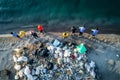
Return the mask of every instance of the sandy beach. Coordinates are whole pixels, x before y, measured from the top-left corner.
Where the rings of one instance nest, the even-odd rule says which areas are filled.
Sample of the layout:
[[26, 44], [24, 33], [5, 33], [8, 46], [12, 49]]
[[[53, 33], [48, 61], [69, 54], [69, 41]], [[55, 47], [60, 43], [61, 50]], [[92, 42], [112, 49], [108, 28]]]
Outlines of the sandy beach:
[[120, 9], [119, 11], [120, 5], [120, 0], [62, 0], [0, 0], [0, 80], [120, 80]]
[[[119, 50], [120, 44], [120, 35], [110, 34], [100, 34], [95, 38], [91, 38], [89, 37], [90, 35], [86, 33], [81, 37], [77, 37], [77, 36], [66, 39], [68, 41], [74, 41], [78, 43], [78, 44], [82, 42], [86, 44], [88, 48], [88, 55], [87, 53], [88, 58], [94, 61], [95, 61], [96, 64], [98, 68], [99, 72], [102, 76], [102, 79], [99, 80], [120, 80], [120, 48]], [[0, 35], [0, 66], [0, 80], [13, 80], [13, 76], [11, 78], [12, 79], [7, 79], [6, 75], [4, 74], [4, 70], [7, 69], [11, 71], [14, 76], [13, 62], [14, 64], [12, 57], [13, 53], [13, 49], [14, 49], [23, 45], [28, 44], [26, 43], [30, 41], [30, 39], [25, 38], [24, 40], [20, 40], [13, 37], [9, 34], [4, 34]], [[48, 33], [45, 34], [47, 35], [39, 37], [42, 39], [48, 39], [48, 40], [56, 38], [57, 39], [61, 39], [61, 32], [55, 33], [57, 32], [50, 32]]]

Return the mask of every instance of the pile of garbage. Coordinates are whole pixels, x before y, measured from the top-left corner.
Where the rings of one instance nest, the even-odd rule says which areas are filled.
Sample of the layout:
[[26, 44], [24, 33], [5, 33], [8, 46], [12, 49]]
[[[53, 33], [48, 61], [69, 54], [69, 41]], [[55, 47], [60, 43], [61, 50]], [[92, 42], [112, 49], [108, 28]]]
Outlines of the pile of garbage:
[[57, 40], [59, 39], [55, 39], [52, 41], [44, 42], [38, 41], [33, 43], [29, 43], [29, 45], [27, 46], [23, 46], [19, 48], [15, 49], [14, 50], [13, 61], [14, 59], [14, 69], [16, 70], [15, 79], [16, 80], [96, 80], [96, 76], [97, 74], [95, 72], [95, 66], [96, 68], [95, 62], [91, 61], [89, 61], [86, 55], [87, 49], [83, 43], [82, 43], [79, 45], [75, 43], [71, 42], [63, 41]]

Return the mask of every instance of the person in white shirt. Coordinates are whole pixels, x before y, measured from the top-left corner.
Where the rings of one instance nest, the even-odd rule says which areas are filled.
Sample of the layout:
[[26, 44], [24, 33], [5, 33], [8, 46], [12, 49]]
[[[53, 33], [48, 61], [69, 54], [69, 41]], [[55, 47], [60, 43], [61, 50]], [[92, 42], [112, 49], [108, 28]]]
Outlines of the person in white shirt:
[[97, 35], [99, 31], [97, 27], [96, 29], [92, 29], [92, 36], [96, 36]]
[[85, 31], [86, 30], [84, 26], [80, 27], [79, 28], [79, 35], [82, 35]]

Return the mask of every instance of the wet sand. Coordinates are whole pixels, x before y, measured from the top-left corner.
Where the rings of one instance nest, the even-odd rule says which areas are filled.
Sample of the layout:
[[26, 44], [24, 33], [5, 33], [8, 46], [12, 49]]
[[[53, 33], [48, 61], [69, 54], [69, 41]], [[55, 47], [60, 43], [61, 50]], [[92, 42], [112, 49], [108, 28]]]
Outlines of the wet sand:
[[[0, 23], [0, 34], [7, 34], [11, 32], [11, 31], [15, 31], [17, 32], [21, 30], [28, 30], [33, 29], [37, 31], [37, 25], [39, 24], [43, 25], [46, 32], [52, 32], [50, 31], [54, 32], [57, 32], [70, 31], [70, 27], [72, 26], [76, 26], [74, 27], [79, 28], [79, 26], [83, 26], [83, 24], [86, 28], [86, 33], [91, 33], [91, 29], [98, 27], [100, 31], [99, 34], [120, 34], [120, 24], [110, 23], [112, 24], [108, 23], [104, 24], [106, 23], [99, 23], [99, 24], [94, 22], [90, 22], [84, 21], [77, 19], [75, 20], [53, 20], [36, 22], [32, 23], [34, 22], [27, 22], [27, 20], [24, 24], [24, 22], [19, 22], [15, 21], [17, 22], [5, 23]], [[79, 29], [76, 31], [79, 32]]]

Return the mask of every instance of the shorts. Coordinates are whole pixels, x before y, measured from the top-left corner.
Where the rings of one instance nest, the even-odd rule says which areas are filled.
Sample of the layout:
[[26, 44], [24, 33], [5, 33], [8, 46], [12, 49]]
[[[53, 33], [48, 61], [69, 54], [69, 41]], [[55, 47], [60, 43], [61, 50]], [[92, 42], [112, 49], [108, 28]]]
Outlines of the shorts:
[[42, 31], [44, 30], [40, 30], [40, 33], [44, 32]]
[[79, 35], [82, 35], [83, 33], [84, 32], [80, 32]]

